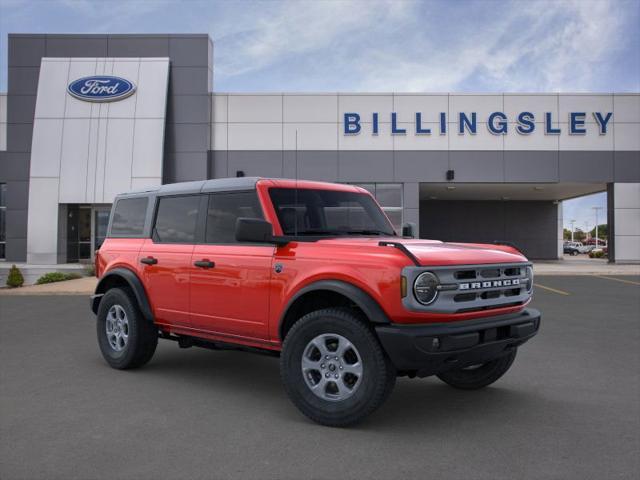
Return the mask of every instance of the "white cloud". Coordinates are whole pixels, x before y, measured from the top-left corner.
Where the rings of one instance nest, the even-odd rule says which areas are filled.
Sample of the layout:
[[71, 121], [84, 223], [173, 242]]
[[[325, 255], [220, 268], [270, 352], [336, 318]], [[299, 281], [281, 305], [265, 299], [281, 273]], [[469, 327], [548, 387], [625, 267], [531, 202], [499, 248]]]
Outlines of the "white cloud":
[[[215, 73], [219, 80], [255, 73], [270, 68], [291, 68], [297, 76], [316, 74], [305, 62], [309, 57], [329, 69], [323, 73], [331, 83], [336, 83], [342, 71], [356, 79], [349, 84], [350, 90], [389, 91], [452, 91], [473, 89], [515, 91], [580, 91], [593, 89], [596, 75], [601, 72], [595, 67], [607, 60], [621, 47], [621, 29], [625, 23], [626, 11], [607, 1], [566, 0], [561, 2], [519, 2], [508, 4], [471, 4], [472, 8], [458, 21], [448, 15], [449, 24], [443, 24], [438, 9], [447, 8], [446, 4], [402, 2], [336, 2], [288, 3], [256, 12], [259, 19], [245, 17], [236, 30], [220, 37]], [[486, 9], [495, 10], [489, 15], [475, 15]]]

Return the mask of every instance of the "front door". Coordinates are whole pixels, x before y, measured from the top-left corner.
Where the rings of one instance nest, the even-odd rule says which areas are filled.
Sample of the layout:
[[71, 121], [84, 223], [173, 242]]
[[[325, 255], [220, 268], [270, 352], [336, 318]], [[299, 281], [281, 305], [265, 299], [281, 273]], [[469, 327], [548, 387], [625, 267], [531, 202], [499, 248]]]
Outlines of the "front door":
[[164, 196], [159, 198], [155, 222], [151, 239], [146, 240], [139, 254], [140, 269], [157, 324], [189, 327], [189, 303], [191, 259], [197, 236], [198, 215], [201, 199], [207, 198], [201, 195]]
[[235, 239], [235, 226], [237, 218], [264, 218], [255, 191], [214, 193], [209, 195], [204, 243], [195, 246], [192, 257], [190, 299], [192, 328], [231, 338], [268, 340], [269, 289], [274, 246], [262, 244], [240, 244]]

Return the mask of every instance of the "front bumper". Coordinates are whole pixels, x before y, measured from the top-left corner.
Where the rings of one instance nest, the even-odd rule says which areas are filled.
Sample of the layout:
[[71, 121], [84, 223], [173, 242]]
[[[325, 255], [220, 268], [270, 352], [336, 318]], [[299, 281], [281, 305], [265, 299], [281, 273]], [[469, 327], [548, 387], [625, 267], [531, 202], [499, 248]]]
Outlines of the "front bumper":
[[539, 331], [541, 313], [534, 309], [526, 309], [517, 313], [461, 322], [417, 326], [392, 324], [376, 326], [376, 331], [384, 349], [400, 374], [414, 374], [420, 377], [432, 375], [445, 371], [486, 362], [501, 356], [530, 339]]

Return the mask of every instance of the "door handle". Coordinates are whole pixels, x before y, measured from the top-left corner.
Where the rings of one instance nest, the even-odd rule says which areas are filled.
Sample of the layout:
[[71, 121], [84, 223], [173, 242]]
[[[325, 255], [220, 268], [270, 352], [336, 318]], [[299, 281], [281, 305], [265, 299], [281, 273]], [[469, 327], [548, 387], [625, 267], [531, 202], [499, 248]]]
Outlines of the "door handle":
[[195, 261], [194, 264], [197, 267], [202, 268], [206, 268], [206, 269], [215, 267], [215, 263], [206, 259], [204, 259], [200, 261]]
[[158, 263], [158, 260], [155, 258], [150, 256], [148, 257], [147, 257], [140, 259], [140, 262], [147, 265], [154, 265]]

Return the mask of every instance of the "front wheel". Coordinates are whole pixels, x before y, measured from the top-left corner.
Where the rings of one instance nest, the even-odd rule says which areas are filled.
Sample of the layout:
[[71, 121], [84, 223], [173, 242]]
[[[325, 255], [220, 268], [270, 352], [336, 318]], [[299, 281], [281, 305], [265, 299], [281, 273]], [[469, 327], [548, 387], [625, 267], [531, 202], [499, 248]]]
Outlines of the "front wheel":
[[503, 376], [509, 369], [515, 360], [517, 349], [513, 348], [510, 352], [503, 356], [485, 363], [466, 367], [441, 373], [437, 375], [439, 379], [451, 386], [459, 389], [470, 390], [476, 390], [487, 386], [493, 383]]
[[281, 358], [281, 374], [285, 389], [291, 400], [304, 415], [318, 423], [329, 426], [341, 427], [353, 424], [368, 416], [384, 402], [395, 385], [396, 373], [374, 334], [365, 322], [348, 309], [340, 308], [329, 308], [307, 314], [294, 325], [285, 338]]

